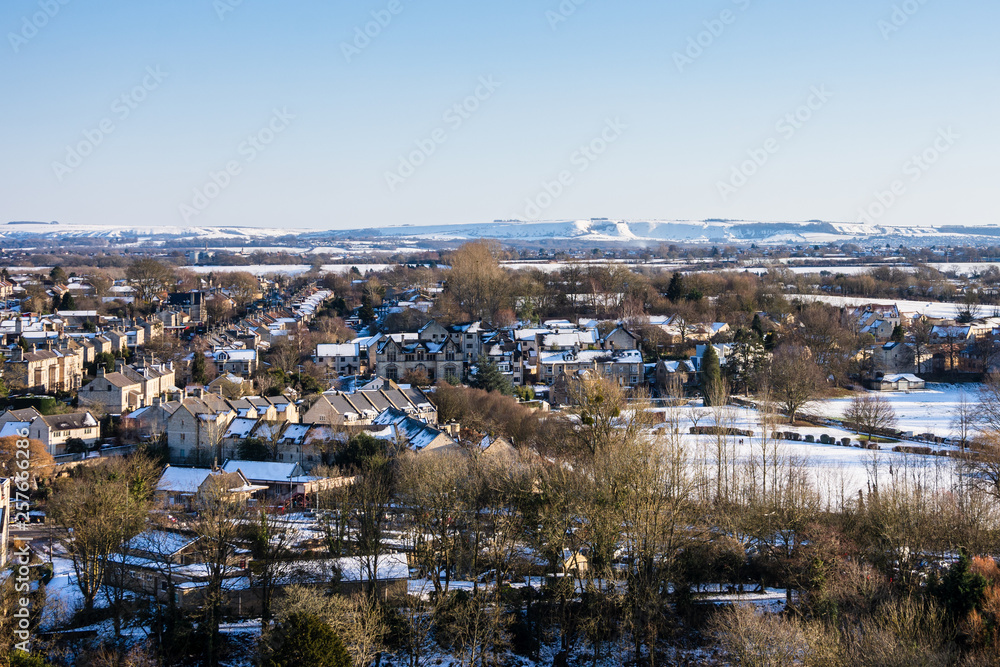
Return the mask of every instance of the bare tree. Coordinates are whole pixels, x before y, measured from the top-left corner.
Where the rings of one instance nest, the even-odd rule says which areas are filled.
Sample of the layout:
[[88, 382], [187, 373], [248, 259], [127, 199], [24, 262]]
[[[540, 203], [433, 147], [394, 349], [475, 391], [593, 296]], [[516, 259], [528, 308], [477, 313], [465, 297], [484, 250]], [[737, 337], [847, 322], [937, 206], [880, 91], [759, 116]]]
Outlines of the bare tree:
[[774, 354], [770, 370], [770, 385], [773, 391], [775, 401], [785, 409], [789, 419], [789, 423], [793, 424], [798, 411], [806, 404], [820, 395], [824, 382], [823, 373], [812, 359], [809, 351], [802, 347], [783, 345]]
[[204, 565], [207, 575], [207, 581], [202, 593], [202, 616], [206, 634], [207, 648], [206, 663], [213, 666], [218, 664], [221, 648], [221, 637], [219, 629], [224, 608], [228, 600], [227, 581], [232, 573], [241, 568], [236, 551], [237, 541], [240, 537], [240, 524], [246, 513], [246, 498], [241, 494], [231, 492], [232, 480], [229, 474], [223, 473], [211, 476], [204, 486], [196, 502], [197, 516], [192, 528], [198, 537], [196, 548], [199, 559]]
[[452, 254], [450, 260], [452, 268], [448, 275], [447, 291], [454, 299], [460, 309], [476, 319], [489, 320], [507, 304], [510, 285], [510, 278], [499, 262], [504, 254], [498, 242], [478, 241], [464, 244]]
[[[49, 503], [50, 516], [57, 524], [71, 532], [70, 552], [77, 583], [87, 610], [91, 610], [97, 595], [105, 584], [110, 554], [121, 550], [128, 541], [142, 530], [149, 509], [156, 478], [160, 472], [148, 459], [140, 455], [104, 459], [99, 465], [77, 468], [73, 476], [60, 479]], [[120, 632], [121, 607], [117, 606], [116, 630]]]
[[175, 281], [173, 268], [158, 260], [151, 258], [141, 258], [136, 260], [126, 268], [126, 279], [128, 283], [135, 291], [136, 296], [140, 301], [149, 303]]
[[966, 391], [962, 388], [959, 393], [959, 399], [955, 406], [951, 411], [951, 425], [953, 433], [958, 437], [962, 451], [964, 452], [974, 429], [977, 419], [977, 406], [975, 402], [971, 401]]
[[860, 434], [867, 433], [869, 442], [877, 434], [895, 428], [897, 424], [897, 418], [890, 402], [879, 393], [866, 393], [854, 395], [844, 414], [844, 421]]

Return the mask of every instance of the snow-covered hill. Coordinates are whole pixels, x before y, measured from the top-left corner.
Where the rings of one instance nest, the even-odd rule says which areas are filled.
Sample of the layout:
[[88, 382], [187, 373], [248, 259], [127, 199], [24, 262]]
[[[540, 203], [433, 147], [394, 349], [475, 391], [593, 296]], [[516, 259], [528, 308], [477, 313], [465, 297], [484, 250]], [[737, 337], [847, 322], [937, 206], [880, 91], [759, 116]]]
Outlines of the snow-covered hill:
[[619, 243], [645, 245], [674, 242], [687, 243], [782, 244], [848, 242], [924, 245], [955, 242], [974, 244], [1000, 243], [1000, 226], [968, 226], [898, 227], [818, 221], [797, 222], [716, 220], [620, 220], [596, 218], [583, 220], [532, 221], [495, 221], [487, 223], [396, 226], [348, 230], [323, 230], [315, 228], [203, 227], [153, 226], [144, 225], [126, 226], [63, 223], [13, 222], [0, 226], [0, 239], [48, 239], [105, 238], [113, 242], [136, 239], [142, 242], [186, 239], [210, 242], [230, 240], [263, 241], [290, 236], [305, 242], [335, 238], [356, 239], [378, 237], [403, 238], [458, 242], [469, 239], [487, 238], [510, 241], [561, 240], [582, 243]]

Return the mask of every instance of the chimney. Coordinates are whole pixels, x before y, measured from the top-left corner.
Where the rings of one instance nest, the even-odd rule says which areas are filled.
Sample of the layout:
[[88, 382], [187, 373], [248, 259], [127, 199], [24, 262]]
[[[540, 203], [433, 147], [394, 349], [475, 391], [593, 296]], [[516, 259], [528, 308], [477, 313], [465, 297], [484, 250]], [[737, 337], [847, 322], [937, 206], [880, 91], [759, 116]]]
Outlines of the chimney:
[[105, 368], [103, 364], [98, 364], [96, 372], [96, 377], [99, 378], [105, 377], [106, 373], [106, 372]]
[[124, 360], [119, 358], [115, 358], [115, 372], [120, 372], [123, 370], [124, 366]]
[[11, 351], [11, 362], [19, 362], [23, 361], [23, 356], [24, 350], [18, 345], [14, 345]]

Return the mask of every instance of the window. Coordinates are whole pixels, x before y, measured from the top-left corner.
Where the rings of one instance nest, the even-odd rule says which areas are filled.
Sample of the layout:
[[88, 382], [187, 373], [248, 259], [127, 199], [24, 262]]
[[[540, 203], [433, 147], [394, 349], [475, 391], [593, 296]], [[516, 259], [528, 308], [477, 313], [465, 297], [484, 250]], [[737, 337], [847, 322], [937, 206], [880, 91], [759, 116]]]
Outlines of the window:
[[395, 362], [397, 359], [396, 352], [397, 351], [393, 349], [387, 351], [386, 356], [387, 361], [391, 362]]
[[405, 361], [410, 362], [414, 361], [414, 356], [416, 355], [410, 354], [406, 354], [405, 357]]
[[446, 352], [445, 359], [446, 357], [446, 361], [454, 361], [455, 359], [455, 353], [452, 351], [448, 351], [450, 352]]
[[386, 375], [387, 379], [394, 380], [394, 381], [398, 379], [398, 372], [397, 368], [393, 366], [386, 369]]

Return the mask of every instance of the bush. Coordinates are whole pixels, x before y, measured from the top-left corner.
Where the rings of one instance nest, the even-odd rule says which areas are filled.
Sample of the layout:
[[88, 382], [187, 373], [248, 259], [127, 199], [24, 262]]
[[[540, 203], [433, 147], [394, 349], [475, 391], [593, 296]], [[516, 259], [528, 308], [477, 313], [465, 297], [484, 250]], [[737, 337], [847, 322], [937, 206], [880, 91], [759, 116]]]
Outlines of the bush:
[[263, 663], [269, 667], [350, 667], [351, 659], [341, 639], [330, 627], [315, 615], [303, 613], [292, 613], [275, 630], [268, 657]]

